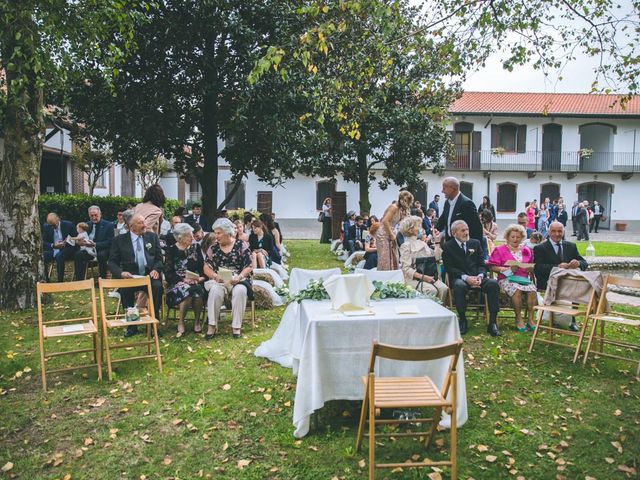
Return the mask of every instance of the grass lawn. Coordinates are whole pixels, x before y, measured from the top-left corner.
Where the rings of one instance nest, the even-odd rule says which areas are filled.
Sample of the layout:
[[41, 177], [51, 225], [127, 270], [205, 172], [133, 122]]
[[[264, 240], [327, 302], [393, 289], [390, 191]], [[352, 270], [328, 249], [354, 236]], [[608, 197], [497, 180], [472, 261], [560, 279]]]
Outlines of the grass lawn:
[[[640, 257], [640, 245], [628, 244], [612, 242], [603, 242], [593, 241], [594, 249], [595, 247], [596, 256], [610, 256], [633, 257]], [[581, 255], [585, 255], [588, 242], [582, 241], [577, 243], [578, 249]]]
[[[165, 370], [161, 375], [152, 361], [117, 364], [117, 380], [97, 382], [95, 370], [49, 377], [50, 390], [46, 395], [41, 390], [36, 315], [33, 311], [18, 313], [0, 312], [0, 464], [14, 463], [0, 478], [43, 479], [182, 479], [205, 478], [232, 479], [367, 479], [360, 461], [367, 459], [367, 451], [353, 452], [360, 403], [343, 401], [330, 402], [320, 413], [319, 428], [300, 441], [293, 438], [292, 411], [296, 381], [291, 371], [253, 356], [254, 349], [273, 334], [283, 310], [260, 311], [257, 330], [246, 329], [242, 340], [232, 340], [230, 325], [223, 325], [222, 334], [209, 343], [193, 333], [177, 340], [173, 335], [175, 324], [165, 326], [162, 347]], [[571, 350], [541, 345], [528, 355], [530, 335], [515, 332], [509, 319], [502, 323], [503, 336], [495, 340], [484, 333], [484, 325], [474, 325], [464, 338], [469, 420], [459, 431], [459, 477], [463, 479], [614, 479], [635, 478], [640, 465], [640, 381], [634, 377], [635, 365], [601, 359], [585, 367], [571, 364]], [[341, 264], [317, 241], [290, 241], [293, 267], [324, 268]], [[390, 441], [376, 453], [392, 461], [408, 459], [415, 454], [437, 460], [449, 446], [447, 435], [444, 443], [426, 452], [414, 440]], [[377, 478], [427, 479], [427, 471], [382, 472]], [[47, 306], [64, 312], [87, 307], [72, 299]]]

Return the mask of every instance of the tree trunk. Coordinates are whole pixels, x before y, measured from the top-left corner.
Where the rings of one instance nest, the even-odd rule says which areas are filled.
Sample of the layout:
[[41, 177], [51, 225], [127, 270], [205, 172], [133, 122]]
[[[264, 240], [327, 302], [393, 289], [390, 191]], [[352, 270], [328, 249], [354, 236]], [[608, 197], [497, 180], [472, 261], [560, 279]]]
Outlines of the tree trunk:
[[358, 169], [359, 199], [360, 212], [370, 213], [371, 205], [369, 198], [369, 189], [370, 185], [369, 176], [369, 171], [367, 159], [367, 153], [366, 149], [360, 149], [357, 151]]
[[230, 201], [236, 193], [241, 185], [242, 185], [242, 181], [244, 177], [244, 172], [238, 175], [232, 188], [218, 207], [218, 211], [221, 211]]
[[[37, 87], [37, 78], [28, 65], [17, 65], [15, 69], [6, 72], [7, 86], [7, 104], [4, 122], [4, 154], [0, 171], [0, 309], [21, 309], [32, 308], [36, 302], [36, 282], [42, 279], [43, 267], [37, 203], [39, 192], [39, 180], [44, 130], [42, 89]], [[1, 41], [5, 42], [2, 54], [9, 59], [17, 48], [21, 49], [22, 56], [33, 60], [37, 55], [36, 36], [37, 28], [28, 11], [17, 11], [16, 20], [2, 35]], [[20, 85], [14, 80], [19, 76], [26, 76], [26, 81]], [[17, 31], [21, 33], [22, 41], [15, 41]]]
[[217, 108], [217, 77], [214, 62], [214, 50], [213, 41], [209, 40], [205, 48], [204, 87], [205, 91], [202, 108], [203, 112], [203, 163], [202, 174], [198, 180], [202, 189], [202, 199], [203, 215], [212, 221], [217, 215], [218, 179], [218, 141]]

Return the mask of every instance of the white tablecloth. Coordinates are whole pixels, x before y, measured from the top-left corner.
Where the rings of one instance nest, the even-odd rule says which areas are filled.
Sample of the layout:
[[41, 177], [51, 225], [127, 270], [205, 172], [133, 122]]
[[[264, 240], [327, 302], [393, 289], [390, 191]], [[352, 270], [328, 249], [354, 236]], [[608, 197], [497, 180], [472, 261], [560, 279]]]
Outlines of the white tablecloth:
[[[304, 300], [301, 305], [292, 347], [293, 369], [298, 376], [293, 414], [294, 436], [298, 438], [304, 437], [309, 431], [310, 415], [330, 400], [362, 400], [364, 392], [361, 377], [366, 375], [373, 339], [385, 343], [408, 346], [429, 346], [454, 342], [460, 337], [456, 315], [429, 299], [391, 299], [371, 303], [376, 315], [363, 317], [349, 317], [331, 310], [329, 301], [316, 301]], [[427, 362], [399, 362], [382, 359], [376, 367], [376, 374], [382, 376], [410, 376], [429, 375], [440, 388], [448, 368], [449, 359]], [[457, 426], [463, 425], [468, 418], [467, 411], [466, 388], [462, 355], [458, 364], [458, 397]], [[416, 305], [420, 314], [395, 314], [395, 306]], [[441, 425], [450, 426], [450, 419], [444, 414]]]

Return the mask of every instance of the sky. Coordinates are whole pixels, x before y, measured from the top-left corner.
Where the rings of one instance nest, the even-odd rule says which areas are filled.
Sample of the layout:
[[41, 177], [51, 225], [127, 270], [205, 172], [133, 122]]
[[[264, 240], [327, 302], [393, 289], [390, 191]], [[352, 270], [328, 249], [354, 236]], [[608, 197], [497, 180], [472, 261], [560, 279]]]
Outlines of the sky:
[[467, 91], [531, 92], [556, 93], [590, 93], [592, 83], [595, 79], [596, 60], [585, 56], [580, 57], [566, 66], [562, 72], [553, 72], [547, 77], [540, 71], [534, 69], [529, 65], [514, 68], [512, 72], [502, 69], [500, 54], [495, 54], [488, 59], [485, 67], [478, 71], [469, 74], [463, 88]]

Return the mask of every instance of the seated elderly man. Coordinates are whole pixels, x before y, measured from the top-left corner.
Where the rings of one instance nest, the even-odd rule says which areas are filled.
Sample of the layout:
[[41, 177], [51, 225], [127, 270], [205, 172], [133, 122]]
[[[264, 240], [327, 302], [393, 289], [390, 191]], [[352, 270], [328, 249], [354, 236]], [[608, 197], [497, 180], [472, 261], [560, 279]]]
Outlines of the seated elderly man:
[[445, 243], [442, 256], [445, 269], [448, 275], [450, 285], [453, 289], [454, 303], [458, 314], [461, 334], [466, 333], [468, 328], [466, 316], [467, 302], [466, 295], [471, 288], [479, 289], [487, 296], [490, 316], [487, 330], [490, 335], [495, 337], [500, 335], [497, 325], [497, 317], [499, 310], [499, 285], [495, 279], [487, 278], [487, 271], [480, 241], [470, 238], [468, 225], [462, 219], [451, 223], [452, 239]]
[[[579, 254], [576, 246], [574, 243], [564, 240], [564, 227], [560, 222], [554, 221], [549, 227], [549, 235], [547, 240], [535, 246], [533, 250], [535, 267], [534, 268], [538, 290], [546, 290], [549, 277], [551, 270], [555, 267], [566, 269], [575, 269], [586, 270], [588, 266], [587, 261]], [[569, 328], [574, 331], [579, 330], [576, 324], [572, 323]]]
[[[155, 315], [159, 320], [163, 287], [162, 282], [163, 260], [158, 236], [152, 232], [146, 232], [145, 219], [142, 215], [136, 214], [131, 219], [128, 232], [118, 236], [113, 240], [108, 261], [108, 265], [113, 277], [125, 279], [131, 278], [135, 275], [149, 275], [151, 279], [151, 284]], [[122, 304], [125, 309], [134, 306], [134, 293], [145, 287], [133, 287], [120, 290]], [[138, 333], [137, 326], [129, 326], [125, 334], [127, 337]]]
[[72, 222], [60, 219], [56, 213], [48, 213], [46, 222], [42, 227], [42, 240], [45, 270], [45, 281], [49, 281], [48, 274], [49, 264], [55, 260], [56, 266], [58, 282], [64, 282], [65, 261], [73, 259], [76, 251], [77, 247], [69, 245], [65, 240], [68, 236], [76, 237], [76, 229]]
[[211, 339], [217, 334], [217, 323], [221, 308], [224, 303], [225, 297], [230, 297], [231, 305], [233, 338], [240, 338], [243, 318], [245, 313], [247, 300], [253, 300], [253, 295], [250, 276], [252, 271], [250, 250], [245, 248], [241, 240], [236, 239], [236, 226], [227, 218], [218, 218], [212, 227], [216, 242], [210, 246], [207, 252], [203, 272], [212, 282], [206, 282], [205, 287], [209, 289], [208, 304], [208, 329], [204, 339]]

